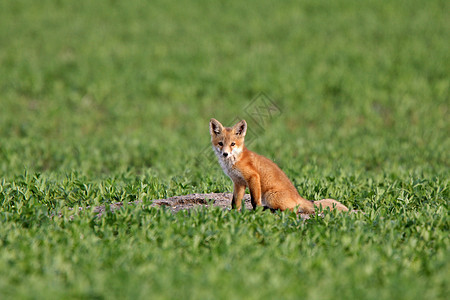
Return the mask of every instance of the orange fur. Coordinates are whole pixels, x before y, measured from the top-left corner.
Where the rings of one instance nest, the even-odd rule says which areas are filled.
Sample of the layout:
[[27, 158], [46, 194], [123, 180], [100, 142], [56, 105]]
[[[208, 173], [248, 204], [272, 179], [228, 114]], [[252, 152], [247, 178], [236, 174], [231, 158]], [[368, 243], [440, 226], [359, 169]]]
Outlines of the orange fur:
[[315, 210], [315, 206], [324, 208], [337, 209], [343, 211], [348, 211], [348, 208], [336, 200], [330, 199], [325, 199], [313, 202], [305, 199], [299, 195], [297, 190], [283, 171], [272, 161], [247, 149], [244, 144], [244, 140], [247, 128], [247, 123], [243, 120], [232, 127], [223, 127], [221, 123], [214, 119], [210, 119], [210, 128], [211, 140], [214, 151], [225, 174], [229, 176], [234, 184], [234, 189], [232, 203], [233, 208], [240, 209], [241, 203], [247, 186], [249, 188], [253, 209], [260, 205], [270, 209], [291, 210], [298, 209], [298, 212], [312, 214]]

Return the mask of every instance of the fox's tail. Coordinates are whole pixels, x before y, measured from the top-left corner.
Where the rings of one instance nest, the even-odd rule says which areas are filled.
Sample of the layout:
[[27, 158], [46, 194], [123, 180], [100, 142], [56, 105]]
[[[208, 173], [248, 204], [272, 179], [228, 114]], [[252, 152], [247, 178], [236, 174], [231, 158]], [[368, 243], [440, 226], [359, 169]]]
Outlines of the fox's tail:
[[346, 206], [339, 202], [333, 199], [324, 199], [316, 201], [313, 202], [314, 206], [318, 207], [318, 208], [322, 207], [322, 209], [330, 208], [330, 210], [337, 209], [335, 210], [342, 211], [347, 211], [349, 210]]

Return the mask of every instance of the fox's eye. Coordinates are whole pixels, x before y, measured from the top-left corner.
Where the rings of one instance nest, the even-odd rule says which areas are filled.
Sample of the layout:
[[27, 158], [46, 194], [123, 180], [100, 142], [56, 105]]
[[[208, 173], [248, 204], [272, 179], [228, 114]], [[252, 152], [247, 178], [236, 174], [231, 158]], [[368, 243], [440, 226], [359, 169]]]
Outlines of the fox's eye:
[[233, 142], [232, 141], [231, 146], [235, 146], [235, 143]]
[[219, 146], [223, 146], [223, 143], [221, 142], [218, 143]]

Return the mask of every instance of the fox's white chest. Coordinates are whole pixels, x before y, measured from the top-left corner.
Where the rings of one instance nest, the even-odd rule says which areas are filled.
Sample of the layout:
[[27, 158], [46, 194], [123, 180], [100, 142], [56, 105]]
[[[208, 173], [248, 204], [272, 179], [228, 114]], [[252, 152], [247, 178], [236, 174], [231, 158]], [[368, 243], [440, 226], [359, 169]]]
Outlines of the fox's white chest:
[[230, 179], [234, 181], [235, 182], [239, 182], [242, 184], [247, 185], [245, 180], [241, 172], [236, 168], [235, 167], [236, 160], [233, 156], [231, 157], [225, 158], [221, 155], [216, 153], [218, 158], [219, 163], [222, 169], [226, 175], [230, 177]]
[[244, 179], [241, 172], [233, 166], [235, 165], [230, 162], [232, 160], [220, 159], [219, 162], [225, 174], [229, 176], [232, 180], [236, 181], [236, 180], [240, 181], [244, 181]]

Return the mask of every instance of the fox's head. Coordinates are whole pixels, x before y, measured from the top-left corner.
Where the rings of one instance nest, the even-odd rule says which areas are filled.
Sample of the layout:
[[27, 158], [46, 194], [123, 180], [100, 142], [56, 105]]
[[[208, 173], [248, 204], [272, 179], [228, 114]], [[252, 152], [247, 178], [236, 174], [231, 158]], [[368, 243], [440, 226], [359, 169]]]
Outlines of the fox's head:
[[216, 154], [219, 158], [228, 159], [235, 159], [242, 152], [244, 145], [244, 139], [247, 129], [247, 124], [245, 120], [240, 121], [232, 127], [224, 127], [220, 122], [213, 118], [210, 121], [210, 132], [212, 145], [214, 150]]

